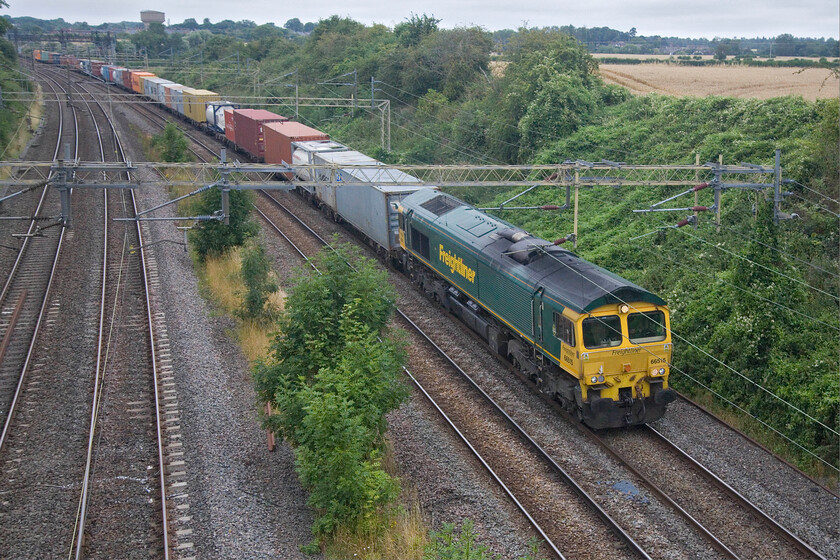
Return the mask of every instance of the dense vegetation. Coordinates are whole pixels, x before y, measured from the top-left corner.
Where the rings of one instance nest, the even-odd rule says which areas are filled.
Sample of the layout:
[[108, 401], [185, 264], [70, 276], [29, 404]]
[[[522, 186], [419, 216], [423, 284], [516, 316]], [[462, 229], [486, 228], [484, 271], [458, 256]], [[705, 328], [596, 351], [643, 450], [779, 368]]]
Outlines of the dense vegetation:
[[651, 54], [713, 54], [722, 53], [732, 56], [756, 56], [769, 57], [776, 56], [817, 57], [838, 57], [838, 40], [831, 38], [798, 38], [788, 34], [782, 34], [776, 37], [745, 38], [735, 39], [724, 38], [704, 39], [689, 39], [674, 37], [648, 36], [638, 36], [634, 27], [627, 33], [604, 27], [594, 28], [576, 28], [572, 26], [561, 26], [555, 30], [574, 36], [592, 52], [608, 53]]
[[[773, 37], [737, 38], [687, 38], [638, 35], [635, 26], [626, 32], [606, 27], [578, 27], [568, 25], [549, 27], [549, 31], [567, 34], [581, 42], [590, 52], [610, 53], [688, 55], [724, 53], [729, 56], [755, 56], [766, 57], [783, 56], [832, 58], [838, 56], [838, 41], [834, 38], [795, 37], [789, 33]], [[258, 25], [250, 20], [223, 20], [214, 24], [206, 17], [199, 24], [195, 18], [189, 18], [180, 23], [169, 25], [170, 32], [181, 34], [203, 31], [213, 34], [229, 35], [246, 41], [256, 40], [276, 32], [289, 38], [297, 34], [309, 34], [318, 24], [314, 22], [302, 22], [297, 18], [291, 18], [280, 28], [273, 23]], [[93, 26], [83, 22], [68, 22], [61, 18], [46, 20], [29, 17], [7, 18], [21, 34], [38, 34], [59, 31], [107, 31], [118, 33], [143, 29], [143, 23], [137, 22], [105, 23]], [[505, 29], [492, 32], [496, 52], [504, 52], [510, 37], [516, 34], [515, 30]]]
[[[17, 131], [27, 110], [26, 104], [19, 102], [11, 102], [4, 100], [1, 93], [12, 93], [24, 91], [32, 91], [32, 84], [27, 80], [25, 75], [17, 70], [17, 54], [13, 45], [2, 37], [11, 26], [8, 19], [0, 16], [0, 154], [5, 154], [8, 144]], [[0, 0], [0, 9], [9, 6], [4, 0]]]
[[256, 368], [255, 377], [260, 401], [273, 404], [274, 414], [265, 418], [265, 425], [294, 445], [297, 470], [303, 483], [310, 491], [309, 503], [318, 515], [313, 531], [317, 538], [329, 537], [339, 529], [350, 529], [357, 532], [374, 532], [387, 526], [387, 509], [399, 492], [399, 484], [383, 470], [382, 459], [385, 448], [386, 413], [396, 408], [407, 396], [407, 389], [402, 383], [403, 343], [386, 327], [395, 306], [395, 294], [383, 271], [352, 246], [339, 246], [335, 252], [325, 249], [312, 260], [316, 271], [302, 271], [289, 292], [284, 310], [280, 315], [277, 334], [271, 346], [271, 358]]

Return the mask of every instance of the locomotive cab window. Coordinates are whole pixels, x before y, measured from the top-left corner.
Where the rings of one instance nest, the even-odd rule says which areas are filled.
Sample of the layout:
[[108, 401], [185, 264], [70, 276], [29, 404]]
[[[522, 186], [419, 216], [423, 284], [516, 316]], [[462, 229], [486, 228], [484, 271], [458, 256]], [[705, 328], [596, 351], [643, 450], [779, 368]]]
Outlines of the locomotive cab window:
[[589, 349], [595, 349], [619, 346], [622, 341], [622, 337], [621, 322], [619, 317], [615, 315], [610, 316], [586, 318], [582, 323], [583, 337], [583, 344]]
[[555, 337], [570, 346], [575, 346], [574, 327], [573, 322], [560, 313], [554, 311], [553, 316], [553, 333]]
[[644, 313], [635, 313], [628, 315], [627, 320], [630, 342], [638, 344], [656, 342], [662, 341], [666, 338], [665, 323], [665, 317], [663, 311], [655, 311]]
[[428, 260], [430, 259], [430, 249], [429, 238], [424, 234], [412, 227], [411, 230], [411, 244], [412, 250], [419, 254], [424, 258]]

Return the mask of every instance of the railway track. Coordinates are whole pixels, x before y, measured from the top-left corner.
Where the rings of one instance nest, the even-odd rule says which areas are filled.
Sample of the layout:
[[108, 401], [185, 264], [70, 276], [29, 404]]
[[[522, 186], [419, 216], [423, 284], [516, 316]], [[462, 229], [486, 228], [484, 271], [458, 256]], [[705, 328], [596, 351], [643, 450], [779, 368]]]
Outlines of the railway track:
[[[422, 337], [436, 355], [433, 364], [429, 364], [430, 359], [414, 356], [411, 363], [426, 363], [413, 373], [406, 370], [407, 375], [451, 427], [547, 545], [557, 557], [593, 557], [592, 540], [602, 543], [598, 555], [608, 550], [611, 556], [622, 558], [649, 558], [648, 553], [538, 444], [438, 346], [424, 333], [423, 329], [402, 312], [398, 311], [403, 323]], [[326, 243], [303, 223], [299, 222], [313, 237], [309, 240], [291, 239], [261, 210], [260, 215], [293, 246], [304, 259]], [[440, 372], [447, 369], [456, 371], [461, 381], [453, 385], [451, 377], [442, 378]], [[279, 208], [283, 208], [290, 220], [297, 220], [293, 213], [269, 196]], [[306, 244], [306, 249], [297, 248], [297, 243]], [[419, 352], [414, 346], [409, 353]]]
[[[163, 130], [168, 123], [172, 123], [179, 128], [193, 145], [200, 147], [203, 153], [199, 154], [196, 150], [191, 149], [196, 156], [202, 161], [208, 161], [208, 158], [218, 157], [218, 151], [204, 142], [205, 138], [192, 127], [183, 122], [180, 118], [175, 117], [171, 115], [163, 109], [152, 104], [139, 103], [131, 106], [135, 113], [143, 118], [159, 130]], [[101, 92], [107, 92], [116, 87], [114, 85], [98, 80], [91, 79], [88, 84], [96, 88]], [[123, 90], [118, 90], [121, 94]]]
[[[40, 343], [33, 353], [37, 371], [19, 383], [18, 400], [24, 400], [22, 411], [8, 415], [0, 458], [5, 458], [7, 478], [0, 486], [3, 499], [0, 515], [8, 519], [10, 531], [0, 547], [2, 557], [54, 557], [68, 554], [72, 557], [145, 558], [153, 550], [156, 557], [169, 558], [165, 476], [173, 470], [165, 464], [161, 424], [164, 381], [157, 378], [152, 312], [149, 306], [147, 257], [129, 255], [130, 246], [142, 246], [142, 233], [130, 222], [113, 223], [108, 216], [134, 216], [133, 194], [124, 191], [109, 200], [106, 192], [77, 190], [73, 197], [79, 221], [69, 234], [72, 257], [56, 258], [53, 270], [62, 274], [64, 282], [50, 303], [52, 314], [48, 332], [65, 343]], [[105, 154], [121, 152], [117, 135], [102, 105], [97, 112], [88, 104], [87, 113], [98, 140], [84, 144], [90, 153], [96, 145], [97, 156], [87, 153], [79, 157], [104, 160]], [[67, 300], [67, 281], [99, 289], [99, 297], [84, 290]], [[49, 518], [52, 532], [33, 530]], [[87, 279], [78, 278], [80, 267]], [[57, 442], [64, 452], [55, 453]], [[74, 233], [88, 240], [74, 239]]]
[[[15, 260], [6, 276], [5, 283], [0, 294], [0, 338], [0, 407], [0, 419], [3, 423], [3, 429], [0, 435], [0, 451], [5, 443], [11, 419], [18, 404], [21, 392], [47, 311], [50, 292], [65, 235], [65, 229], [57, 220], [60, 213], [60, 201], [55, 190], [46, 185], [41, 188], [27, 228], [20, 235], [21, 243]], [[70, 118], [71, 114], [65, 114], [63, 103], [58, 103], [58, 131], [53, 154], [53, 160], [58, 158], [65, 135], [71, 134], [78, 151], [78, 120], [74, 108], [72, 112], [72, 127], [65, 131], [65, 118]], [[59, 99], [59, 92], [51, 83], [47, 82], [54, 95]]]
[[[730, 491], [725, 499], [722, 494], [712, 494], [709, 488], [713, 486], [725, 486], [723, 482], [709, 483], [710, 475], [704, 475], [705, 482], [700, 481], [696, 472], [705, 472], [701, 467], [697, 467], [694, 476], [676, 470], [676, 456], [683, 453], [671, 446], [671, 453], [647, 453], [642, 463], [660, 471], [653, 476], [648, 476], [640, 469], [634, 468], [633, 462], [614, 451], [609, 452], [637, 480], [640, 487], [645, 487], [671, 511], [671, 515], [681, 516], [686, 524], [706, 541], [719, 557], [730, 558], [824, 558], [821, 554], [770, 519], [758, 513], [758, 508]], [[684, 487], [677, 500], [672, 500], [653, 480], [667, 481], [670, 494], [676, 494], [676, 486]], [[641, 441], [624, 446], [632, 450], [643, 449], [661, 449], [652, 443]], [[440, 387], [441, 391], [451, 391], [457, 394], [455, 408], [462, 406], [463, 389], [454, 390], [450, 387]], [[657, 555], [663, 553], [664, 548], [655, 546], [651, 554]], [[687, 481], [680, 484], [671, 484], [674, 479]], [[615, 432], [616, 437], [624, 432]], [[694, 481], [693, 485], [686, 482]]]
[[[145, 255], [137, 257], [131, 247], [142, 247], [142, 234], [137, 223], [110, 221], [109, 215], [123, 218], [137, 215], [133, 192], [118, 191], [116, 196], [109, 197], [105, 189], [104, 258], [96, 365], [85, 468], [80, 497], [74, 542], [74, 558], [146, 557], [151, 549], [157, 557], [169, 558], [165, 466], [163, 457], [160, 400], [151, 309]], [[122, 145], [110, 118], [102, 105], [97, 103], [99, 112], [105, 120], [105, 126], [99, 128], [91, 108], [90, 113], [96, 127], [103, 162], [106, 152], [114, 154], [118, 160], [125, 161]], [[105, 150], [102, 140], [102, 130], [110, 134], [109, 150]]]
[[[696, 525], [699, 518], [708, 529], [710, 541], [730, 558], [760, 558], [765, 559], [826, 558], [811, 547], [689, 455], [651, 426], [643, 426], [638, 429], [597, 434], [589, 431], [589, 436], [645, 482], [647, 487], [665, 500], [689, 522]], [[654, 480], [668, 480], [666, 489]], [[658, 457], [654, 462], [650, 457]]]

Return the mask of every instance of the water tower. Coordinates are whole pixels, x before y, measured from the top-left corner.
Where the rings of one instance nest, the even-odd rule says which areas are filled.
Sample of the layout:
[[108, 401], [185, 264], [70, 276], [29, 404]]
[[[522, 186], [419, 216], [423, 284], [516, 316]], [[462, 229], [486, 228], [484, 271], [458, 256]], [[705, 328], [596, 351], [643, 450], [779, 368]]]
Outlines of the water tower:
[[147, 29], [151, 23], [158, 23], [163, 24], [165, 21], [165, 13], [159, 11], [148, 10], [140, 12], [141, 17], [141, 21]]

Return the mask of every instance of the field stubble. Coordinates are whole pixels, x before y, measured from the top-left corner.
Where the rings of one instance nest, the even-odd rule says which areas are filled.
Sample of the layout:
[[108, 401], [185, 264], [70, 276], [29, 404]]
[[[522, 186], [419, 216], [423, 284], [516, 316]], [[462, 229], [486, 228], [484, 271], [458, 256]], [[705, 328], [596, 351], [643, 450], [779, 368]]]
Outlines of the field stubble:
[[665, 64], [642, 64], [630, 65], [601, 63], [599, 72], [605, 81], [626, 87], [634, 94], [658, 93], [663, 95], [700, 97], [711, 96], [722, 96], [764, 99], [789, 95], [799, 95], [808, 100], [840, 97], [840, 79], [826, 68], [808, 68], [729, 66], [702, 67]]

